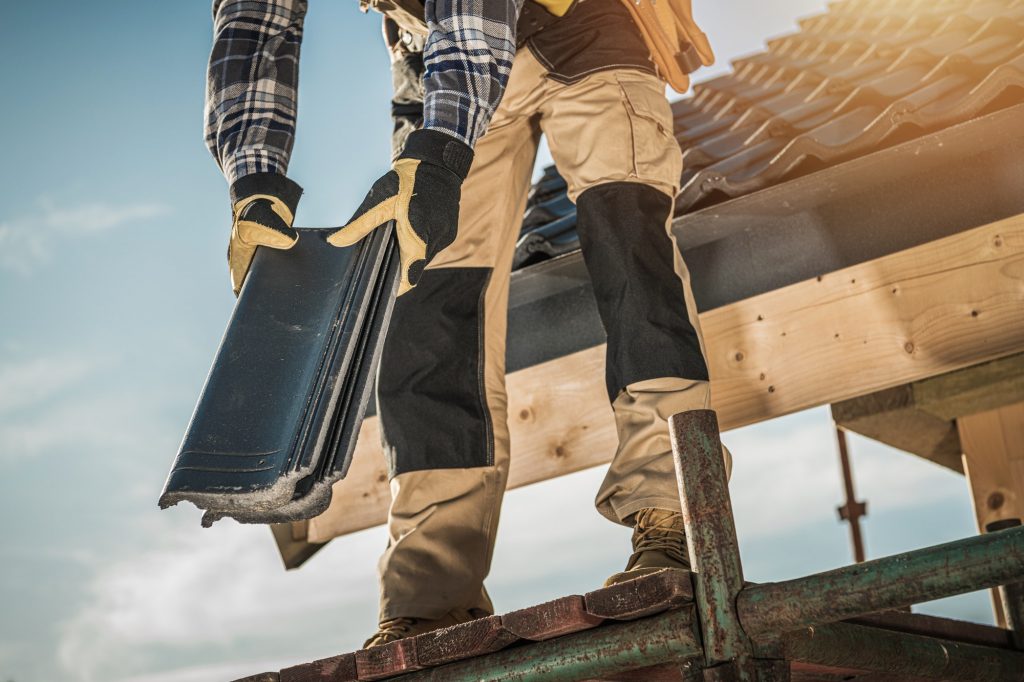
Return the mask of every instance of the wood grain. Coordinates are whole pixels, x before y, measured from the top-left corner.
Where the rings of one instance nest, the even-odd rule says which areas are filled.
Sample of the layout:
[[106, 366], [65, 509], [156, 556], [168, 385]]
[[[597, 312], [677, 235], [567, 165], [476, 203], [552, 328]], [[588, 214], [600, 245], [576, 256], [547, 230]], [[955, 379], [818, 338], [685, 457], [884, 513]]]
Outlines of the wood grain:
[[553, 600], [542, 604], [511, 612], [501, 616], [501, 622], [505, 629], [520, 638], [533, 641], [543, 641], [568, 634], [582, 631], [598, 626], [604, 620], [588, 613], [585, 608], [583, 596], [572, 595]]
[[503, 649], [518, 640], [518, 637], [503, 626], [501, 616], [489, 616], [447, 628], [419, 635], [415, 639], [417, 664], [427, 667], [433, 667], [464, 659], [483, 655]]
[[283, 669], [280, 672], [280, 682], [354, 682], [358, 681], [356, 666], [355, 653], [350, 653], [318, 660], [313, 662]]
[[693, 601], [693, 591], [690, 572], [674, 570], [666, 570], [590, 592], [585, 595], [586, 612], [601, 618], [619, 620], [630, 620], [655, 614]]
[[[713, 385], [712, 399], [723, 431], [817, 406], [837, 402], [1024, 351], [1024, 216], [1018, 216], [709, 311], [701, 315]], [[516, 372], [508, 376], [509, 421], [513, 447], [509, 486], [513, 488], [609, 462], [618, 441], [604, 389], [603, 345]], [[319, 542], [385, 522], [389, 498], [376, 418], [363, 424], [351, 473], [335, 486], [331, 509], [309, 523], [308, 541]]]
[[957, 423], [964, 452], [964, 468], [967, 474], [979, 528], [983, 532], [990, 523], [1011, 519], [1024, 519], [1024, 402], [960, 418]]

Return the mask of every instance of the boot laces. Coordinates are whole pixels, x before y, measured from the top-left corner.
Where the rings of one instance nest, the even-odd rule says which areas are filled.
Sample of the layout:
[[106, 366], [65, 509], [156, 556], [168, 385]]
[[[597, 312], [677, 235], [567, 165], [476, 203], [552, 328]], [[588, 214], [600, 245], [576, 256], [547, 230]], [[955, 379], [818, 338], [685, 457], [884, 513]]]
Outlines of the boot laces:
[[685, 530], [682, 526], [680, 514], [654, 509], [644, 509], [637, 513], [634, 540], [634, 551], [638, 553], [643, 551], [656, 550], [662, 551], [671, 558], [681, 563], [689, 563], [685, 541]]

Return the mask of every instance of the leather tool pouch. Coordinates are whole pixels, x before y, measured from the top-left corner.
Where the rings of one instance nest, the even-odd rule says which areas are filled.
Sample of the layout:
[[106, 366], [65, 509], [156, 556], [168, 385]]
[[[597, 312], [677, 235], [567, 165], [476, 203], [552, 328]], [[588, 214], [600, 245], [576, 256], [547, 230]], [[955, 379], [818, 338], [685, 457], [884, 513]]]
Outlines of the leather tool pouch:
[[677, 92], [684, 93], [689, 89], [689, 74], [701, 66], [709, 66], [714, 63], [714, 56], [707, 38], [694, 21], [691, 0], [621, 0], [629, 11], [650, 50], [660, 76]]

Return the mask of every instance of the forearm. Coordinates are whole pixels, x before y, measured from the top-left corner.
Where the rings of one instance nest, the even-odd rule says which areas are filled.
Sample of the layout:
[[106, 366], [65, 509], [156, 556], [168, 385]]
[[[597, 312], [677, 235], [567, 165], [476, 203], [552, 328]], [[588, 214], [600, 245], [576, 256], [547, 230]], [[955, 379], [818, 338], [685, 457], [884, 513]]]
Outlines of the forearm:
[[502, 97], [510, 72], [516, 48], [515, 29], [522, 0], [425, 0], [425, 18], [430, 32], [424, 52], [424, 127], [450, 134], [472, 147], [485, 131]]
[[256, 2], [252, 0], [216, 0], [213, 5], [214, 21], [214, 41], [207, 74], [207, 95], [205, 110], [205, 141], [229, 183], [252, 173], [268, 172], [282, 174], [286, 172], [294, 142], [297, 107], [298, 70], [303, 23], [307, 7], [307, 0], [280, 0]]

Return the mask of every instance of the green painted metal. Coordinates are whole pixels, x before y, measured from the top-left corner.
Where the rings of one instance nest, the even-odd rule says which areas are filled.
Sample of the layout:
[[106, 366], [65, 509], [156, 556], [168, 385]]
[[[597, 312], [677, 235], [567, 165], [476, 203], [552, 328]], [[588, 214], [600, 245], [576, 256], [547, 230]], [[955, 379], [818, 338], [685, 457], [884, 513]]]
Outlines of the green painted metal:
[[701, 655], [702, 649], [694, 625], [693, 608], [690, 607], [631, 622], [608, 625], [576, 634], [517, 648], [508, 649], [481, 657], [401, 676], [402, 682], [478, 682], [483, 679], [492, 682], [576, 682], [671, 662], [683, 662]]
[[693, 410], [674, 415], [668, 420], [686, 531], [688, 550], [693, 572], [695, 600], [704, 643], [705, 663], [710, 666], [747, 657], [750, 653], [750, 644], [740, 625], [736, 610], [736, 598], [743, 586], [743, 576], [716, 414], [710, 410]]
[[883, 610], [903, 607], [953, 595], [1024, 580], [1024, 526], [1022, 526], [892, 556], [788, 581], [758, 585], [743, 590], [737, 602], [740, 620], [748, 635], [756, 639], [807, 626], [837, 621]]
[[920, 678], [952, 681], [1021, 682], [1024, 678], [1024, 652], [988, 647], [852, 624], [838, 623], [807, 628], [786, 635], [780, 643], [786, 659], [803, 662]]

